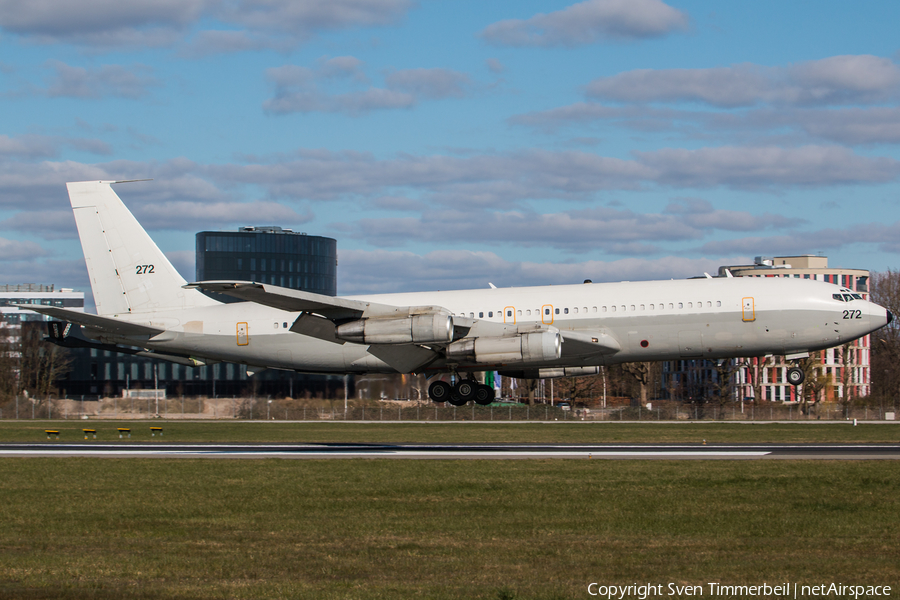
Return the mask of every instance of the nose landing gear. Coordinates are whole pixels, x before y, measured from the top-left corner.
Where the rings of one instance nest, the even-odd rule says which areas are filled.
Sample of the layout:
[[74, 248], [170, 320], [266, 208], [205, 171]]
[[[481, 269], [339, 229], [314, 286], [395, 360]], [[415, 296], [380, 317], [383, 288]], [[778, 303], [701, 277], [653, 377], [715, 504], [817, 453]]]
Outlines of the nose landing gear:
[[798, 386], [804, 382], [805, 376], [804, 371], [798, 367], [793, 367], [787, 370], [787, 382], [794, 386]]

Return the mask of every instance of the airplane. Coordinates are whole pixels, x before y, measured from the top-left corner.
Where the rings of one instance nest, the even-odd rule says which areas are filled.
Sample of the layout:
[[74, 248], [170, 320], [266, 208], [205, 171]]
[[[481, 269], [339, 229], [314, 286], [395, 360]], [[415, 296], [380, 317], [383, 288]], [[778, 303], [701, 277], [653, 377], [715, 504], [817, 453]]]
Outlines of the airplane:
[[[489, 370], [517, 378], [549, 378], [597, 374], [601, 366], [627, 362], [712, 359], [783, 355], [790, 361], [860, 338], [892, 322], [892, 313], [855, 292], [830, 283], [794, 278], [709, 277], [675, 280], [498, 288], [335, 297], [249, 281], [185, 281], [112, 189], [119, 181], [88, 181], [67, 183], [97, 311], [96, 315], [51, 306], [21, 306], [59, 320], [51, 329], [50, 340], [60, 345], [96, 347], [196, 366], [224, 361], [246, 365], [249, 372], [267, 368], [329, 374], [420, 373], [430, 378], [429, 397], [436, 402], [491, 404], [495, 390], [477, 380], [478, 375]], [[801, 385], [804, 371], [795, 366], [788, 371], [788, 382]], [[222, 293], [243, 301], [225, 303], [213, 298]], [[81, 336], [72, 335], [73, 325], [79, 327]]]

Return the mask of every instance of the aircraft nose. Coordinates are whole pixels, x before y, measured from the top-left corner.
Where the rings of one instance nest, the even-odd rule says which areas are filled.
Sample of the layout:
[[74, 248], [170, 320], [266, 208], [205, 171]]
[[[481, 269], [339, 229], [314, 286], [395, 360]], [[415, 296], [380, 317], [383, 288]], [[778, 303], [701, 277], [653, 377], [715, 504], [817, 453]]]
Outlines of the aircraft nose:
[[886, 324], [890, 324], [891, 323], [893, 319], [893, 315], [890, 310], [886, 310]]

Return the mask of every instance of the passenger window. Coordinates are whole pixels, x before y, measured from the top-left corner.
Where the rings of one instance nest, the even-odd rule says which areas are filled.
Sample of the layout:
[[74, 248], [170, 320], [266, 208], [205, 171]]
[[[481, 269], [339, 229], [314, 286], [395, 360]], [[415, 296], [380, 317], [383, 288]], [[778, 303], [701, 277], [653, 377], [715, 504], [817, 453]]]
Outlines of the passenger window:
[[635, 305], [631, 305], [630, 307], [631, 311], [635, 311]]
[[673, 309], [674, 307], [673, 303], [669, 303], [669, 309]]
[[543, 310], [545, 315], [550, 315], [550, 310], [551, 309], [547, 308]]
[[717, 307], [721, 307], [721, 301], [717, 301], [716, 304]]
[[489, 311], [488, 313], [488, 317], [491, 318], [493, 317], [493, 311]]
[[560, 309], [558, 308], [555, 309], [555, 314], [558, 315], [560, 314]]
[[531, 316], [531, 311], [532, 310], [528, 309], [526, 311], [526, 316]]
[[616, 312], [616, 306], [614, 305], [611, 306], [611, 311], [614, 312]]
[[607, 312], [607, 307], [605, 306], [603, 306], [601, 312]]
[[693, 303], [691, 302], [688, 303], [688, 308], [693, 308]]
[[517, 311], [517, 316], [522, 316], [522, 310], [520, 309], [518, 310]]
[[569, 309], [567, 308], [564, 309], [564, 314], [569, 314]]
[[643, 304], [640, 305], [640, 310], [645, 310], [645, 305]]
[[513, 315], [513, 314], [512, 310], [508, 310], [510, 311], [507, 311], [507, 317], [512, 317]]
[[479, 318], [483, 318], [484, 317], [484, 313], [483, 312], [479, 312]]
[[592, 308], [592, 312], [596, 313], [597, 311], [597, 307], [595, 306], [593, 307]]
[[650, 304], [649, 307], [650, 310], [655, 310], [655, 306], [654, 304]]
[[573, 311], [576, 315], [579, 312], [578, 307], [574, 307], [576, 308], [573, 308]]

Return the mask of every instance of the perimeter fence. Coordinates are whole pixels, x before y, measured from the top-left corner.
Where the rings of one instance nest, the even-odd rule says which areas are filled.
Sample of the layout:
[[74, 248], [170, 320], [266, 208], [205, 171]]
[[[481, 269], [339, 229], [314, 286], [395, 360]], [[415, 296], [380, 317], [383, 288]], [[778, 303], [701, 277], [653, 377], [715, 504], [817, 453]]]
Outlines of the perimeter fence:
[[0, 404], [0, 419], [143, 419], [156, 417], [170, 419], [221, 419], [311, 421], [474, 421], [484, 422], [567, 421], [604, 422], [633, 421], [834, 421], [838, 420], [893, 421], [896, 414], [893, 408], [844, 405], [833, 403], [805, 407], [768, 402], [740, 404], [683, 403], [670, 401], [653, 401], [648, 406], [574, 407], [545, 404], [530, 405], [498, 402], [486, 407], [472, 403], [462, 406], [409, 400], [355, 401], [308, 399], [234, 398], [192, 398], [140, 399], [105, 398], [88, 400], [63, 399]]

